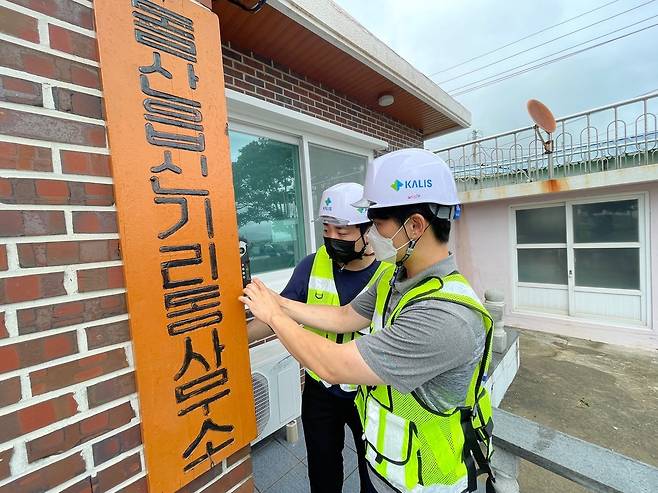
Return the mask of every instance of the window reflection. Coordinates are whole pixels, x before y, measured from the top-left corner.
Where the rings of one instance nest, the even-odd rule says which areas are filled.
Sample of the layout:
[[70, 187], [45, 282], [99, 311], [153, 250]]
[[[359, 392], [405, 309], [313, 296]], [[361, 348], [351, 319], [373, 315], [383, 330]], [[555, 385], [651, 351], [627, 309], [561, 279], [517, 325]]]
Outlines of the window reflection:
[[230, 131], [229, 134], [239, 234], [249, 242], [249, 253], [252, 273], [261, 273], [293, 267], [306, 254], [299, 164], [299, 147], [296, 145], [240, 132]]

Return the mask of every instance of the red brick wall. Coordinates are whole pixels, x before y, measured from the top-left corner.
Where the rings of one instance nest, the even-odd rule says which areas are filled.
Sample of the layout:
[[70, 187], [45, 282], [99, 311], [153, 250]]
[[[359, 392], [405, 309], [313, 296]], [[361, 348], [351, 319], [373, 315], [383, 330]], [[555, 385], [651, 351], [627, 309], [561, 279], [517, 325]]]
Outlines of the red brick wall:
[[255, 53], [239, 49], [226, 43], [222, 45], [225, 82], [227, 88], [285, 107], [388, 142], [390, 151], [407, 147], [423, 147], [422, 133], [374, 110], [361, 105], [336, 91], [291, 70], [275, 61], [262, 57]]
[[[0, 493], [34, 493], [54, 489], [67, 492], [147, 492], [146, 476], [139, 424], [140, 420], [129, 331], [103, 109], [91, 0], [0, 0]], [[208, 472], [181, 491], [194, 492], [214, 481], [205, 491], [253, 492], [251, 461], [248, 448]]]

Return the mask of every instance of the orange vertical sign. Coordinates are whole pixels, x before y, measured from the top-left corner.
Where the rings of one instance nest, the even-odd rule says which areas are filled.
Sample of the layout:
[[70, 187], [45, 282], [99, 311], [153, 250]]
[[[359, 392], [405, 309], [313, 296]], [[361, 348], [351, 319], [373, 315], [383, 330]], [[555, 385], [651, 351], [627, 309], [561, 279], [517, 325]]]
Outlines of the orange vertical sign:
[[229, 151], [218, 20], [215, 14], [189, 0], [101, 0], [94, 3], [108, 129], [123, 256], [150, 492], [173, 492], [247, 444], [256, 434], [244, 310], [237, 300], [242, 288], [235, 207]]

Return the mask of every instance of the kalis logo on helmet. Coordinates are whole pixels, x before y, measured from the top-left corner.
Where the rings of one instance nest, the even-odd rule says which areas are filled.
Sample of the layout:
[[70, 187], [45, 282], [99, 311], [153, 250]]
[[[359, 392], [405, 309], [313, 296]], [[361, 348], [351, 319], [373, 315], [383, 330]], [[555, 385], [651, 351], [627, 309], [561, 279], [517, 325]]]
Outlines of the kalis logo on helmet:
[[331, 198], [329, 197], [328, 196], [324, 202], [324, 206], [323, 204], [322, 209], [325, 212], [330, 212], [334, 209], [333, 208], [331, 205], [333, 202]]
[[415, 189], [422, 188], [432, 188], [432, 180], [428, 179], [418, 180], [420, 179], [400, 181], [401, 180], [397, 179], [391, 184], [391, 188], [396, 191], [398, 191], [404, 188], [406, 189], [415, 188]]

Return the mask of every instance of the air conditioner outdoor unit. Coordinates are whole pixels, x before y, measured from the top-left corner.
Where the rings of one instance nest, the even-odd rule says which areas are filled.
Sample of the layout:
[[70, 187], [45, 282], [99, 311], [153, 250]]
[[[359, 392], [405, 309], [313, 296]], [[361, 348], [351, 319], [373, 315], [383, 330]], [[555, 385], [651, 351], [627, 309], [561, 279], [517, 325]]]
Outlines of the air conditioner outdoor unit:
[[277, 339], [254, 347], [250, 349], [250, 354], [258, 436], [251, 444], [255, 444], [300, 416], [301, 412], [300, 366]]

